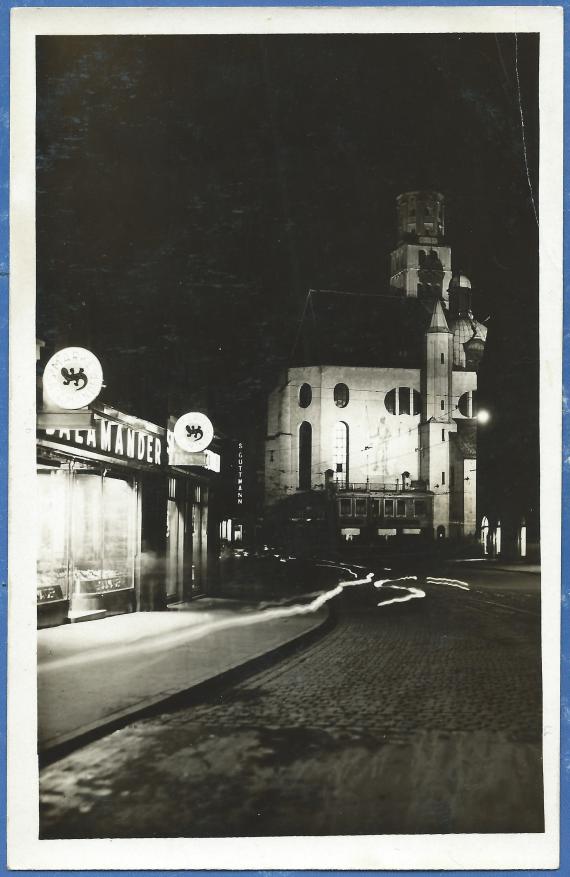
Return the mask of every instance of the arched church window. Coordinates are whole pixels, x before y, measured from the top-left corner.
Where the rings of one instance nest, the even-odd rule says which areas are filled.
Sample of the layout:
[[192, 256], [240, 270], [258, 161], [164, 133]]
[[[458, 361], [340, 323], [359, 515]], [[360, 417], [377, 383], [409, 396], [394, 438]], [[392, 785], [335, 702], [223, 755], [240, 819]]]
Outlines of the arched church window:
[[348, 405], [349, 399], [349, 390], [347, 385], [343, 383], [338, 383], [334, 388], [333, 392], [333, 396], [336, 406], [340, 408], [344, 408]]
[[334, 431], [334, 447], [335, 477], [337, 481], [347, 483], [349, 476], [349, 431], [348, 426], [344, 421], [340, 421], [335, 424]]
[[311, 488], [312, 439], [312, 428], [310, 423], [305, 421], [301, 423], [299, 430], [299, 488], [306, 490]]
[[303, 383], [299, 390], [299, 406], [302, 408], [307, 408], [311, 404], [312, 398], [312, 390], [311, 386], [307, 383]]

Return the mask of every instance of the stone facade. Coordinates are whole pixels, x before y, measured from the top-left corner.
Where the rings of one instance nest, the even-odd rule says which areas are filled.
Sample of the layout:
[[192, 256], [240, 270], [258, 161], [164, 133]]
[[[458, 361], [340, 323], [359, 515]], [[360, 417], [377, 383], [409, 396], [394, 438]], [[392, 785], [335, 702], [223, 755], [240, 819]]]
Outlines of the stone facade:
[[[362, 365], [331, 364], [324, 349], [320, 363], [309, 360], [285, 370], [269, 396], [265, 460], [265, 502], [267, 510], [275, 510], [284, 499], [305, 492], [314, 498], [320, 492], [337, 502], [337, 529], [348, 538], [366, 533], [371, 537], [387, 537], [398, 534], [459, 538], [476, 535], [476, 368], [481, 355], [473, 356], [474, 341], [484, 346], [487, 331], [471, 314], [471, 286], [462, 275], [450, 279], [445, 288], [423, 289], [423, 301], [418, 301], [417, 271], [411, 288], [408, 280], [396, 294], [392, 276], [392, 295], [370, 302], [355, 298], [352, 307], [378, 308], [369, 321], [374, 340], [374, 321], [405, 324], [396, 349], [389, 353], [387, 342], [362, 353]], [[415, 207], [414, 220], [423, 216], [418, 193], [409, 193], [399, 199], [401, 247], [410, 259], [426, 234], [415, 235], [409, 212], [413, 194]], [[430, 202], [432, 245], [442, 240], [443, 198], [436, 193], [423, 193], [423, 202]], [[410, 306], [394, 310], [394, 295], [417, 300]], [[450, 248], [444, 271], [439, 273], [442, 285], [450, 272]], [[322, 335], [328, 338], [330, 331], [322, 322]], [[319, 308], [314, 322], [319, 331]], [[400, 356], [404, 366], [393, 365]], [[418, 243], [407, 242], [416, 235]]]

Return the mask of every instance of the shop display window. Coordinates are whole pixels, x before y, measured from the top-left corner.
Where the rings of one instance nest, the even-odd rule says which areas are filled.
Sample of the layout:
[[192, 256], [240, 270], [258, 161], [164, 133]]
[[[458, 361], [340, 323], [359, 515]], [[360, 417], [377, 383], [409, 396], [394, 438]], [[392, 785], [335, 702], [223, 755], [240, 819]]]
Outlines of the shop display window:
[[102, 520], [102, 478], [98, 473], [84, 472], [76, 472], [74, 478], [71, 521], [73, 570], [73, 589], [75, 593], [88, 593], [97, 591], [101, 576]]
[[57, 468], [40, 466], [38, 471], [37, 488], [38, 519], [37, 576], [38, 602], [45, 603], [69, 598], [69, 563], [68, 520], [69, 486], [70, 476], [69, 467]]
[[134, 587], [134, 557], [135, 493], [133, 484], [125, 480], [106, 475], [103, 479], [103, 529], [101, 591]]
[[73, 592], [77, 594], [93, 594], [134, 587], [135, 524], [136, 520], [136, 496], [133, 483], [129, 480], [91, 470], [75, 472], [73, 489], [71, 523], [71, 552], [73, 560]]

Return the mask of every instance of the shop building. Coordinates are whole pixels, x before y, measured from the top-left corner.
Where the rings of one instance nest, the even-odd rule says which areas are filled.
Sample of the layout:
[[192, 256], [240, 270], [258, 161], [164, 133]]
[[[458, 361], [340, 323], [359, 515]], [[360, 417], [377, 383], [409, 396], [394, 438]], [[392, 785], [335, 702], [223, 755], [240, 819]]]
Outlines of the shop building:
[[89, 412], [80, 414], [81, 428], [63, 428], [49, 424], [49, 418], [40, 417], [37, 438], [37, 589], [39, 626], [94, 619], [110, 614], [161, 609], [209, 591], [215, 572], [218, 524], [210, 519], [209, 508], [219, 464], [219, 455], [212, 449], [178, 463], [172, 431], [105, 406], [91, 406]]

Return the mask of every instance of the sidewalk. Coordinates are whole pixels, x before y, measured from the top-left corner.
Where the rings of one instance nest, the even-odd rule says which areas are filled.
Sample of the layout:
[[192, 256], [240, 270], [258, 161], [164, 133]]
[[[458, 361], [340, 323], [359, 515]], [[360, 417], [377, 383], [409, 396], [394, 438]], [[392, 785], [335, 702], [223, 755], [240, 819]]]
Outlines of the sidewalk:
[[515, 563], [502, 562], [493, 558], [479, 558], [475, 559], [456, 559], [450, 562], [455, 563], [468, 565], [477, 568], [483, 568], [511, 572], [516, 572], [537, 575], [541, 575], [541, 565], [534, 563], [527, 563], [522, 561]]
[[161, 612], [137, 613], [110, 617], [84, 623], [38, 630], [38, 680], [39, 750], [44, 752], [197, 686], [302, 639], [325, 624], [329, 617], [327, 605], [285, 601], [279, 606], [231, 599], [204, 598]]

